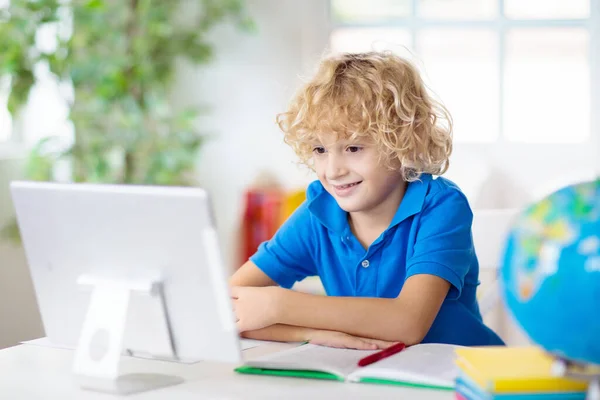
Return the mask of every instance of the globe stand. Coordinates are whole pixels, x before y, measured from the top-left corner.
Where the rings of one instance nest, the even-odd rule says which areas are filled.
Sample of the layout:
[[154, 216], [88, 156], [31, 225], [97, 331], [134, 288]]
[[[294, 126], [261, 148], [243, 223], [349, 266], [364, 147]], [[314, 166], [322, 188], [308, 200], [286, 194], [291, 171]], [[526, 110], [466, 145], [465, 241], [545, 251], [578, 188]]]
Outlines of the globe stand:
[[557, 357], [554, 362], [552, 368], [553, 375], [579, 380], [590, 382], [588, 388], [586, 395], [586, 400], [600, 400], [600, 365], [577, 363], [563, 358]]

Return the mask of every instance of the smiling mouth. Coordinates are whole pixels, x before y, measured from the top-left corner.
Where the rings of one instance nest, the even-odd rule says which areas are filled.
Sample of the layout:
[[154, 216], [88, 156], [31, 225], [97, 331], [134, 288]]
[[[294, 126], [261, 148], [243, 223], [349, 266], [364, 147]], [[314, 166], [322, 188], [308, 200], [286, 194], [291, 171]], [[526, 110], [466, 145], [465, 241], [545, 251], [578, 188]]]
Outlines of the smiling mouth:
[[344, 185], [334, 185], [334, 188], [340, 190], [346, 189], [357, 185], [361, 183], [363, 181], [358, 181], [360, 182], [356, 182]]

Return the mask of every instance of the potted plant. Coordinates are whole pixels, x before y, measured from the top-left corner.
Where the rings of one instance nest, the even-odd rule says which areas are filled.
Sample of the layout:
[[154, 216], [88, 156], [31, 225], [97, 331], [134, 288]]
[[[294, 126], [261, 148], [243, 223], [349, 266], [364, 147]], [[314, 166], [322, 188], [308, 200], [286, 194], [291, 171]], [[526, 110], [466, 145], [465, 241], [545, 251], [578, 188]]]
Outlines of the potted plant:
[[[13, 117], [18, 118], [19, 111], [27, 101], [30, 90], [37, 80], [33, 67], [44, 64], [65, 88], [75, 138], [69, 144], [57, 137], [46, 137], [33, 146], [27, 158], [25, 176], [29, 180], [54, 180], [57, 163], [68, 163], [69, 181], [82, 182], [165, 185], [194, 185], [194, 168], [199, 150], [205, 137], [196, 127], [197, 109], [175, 110], [169, 105], [169, 92], [177, 60], [183, 58], [199, 65], [210, 62], [214, 50], [206, 35], [219, 23], [231, 22], [246, 30], [254, 27], [241, 0], [11, 0], [8, 7], [0, 10], [0, 80], [8, 84], [9, 95], [8, 108]], [[51, 50], [39, 48], [36, 44], [36, 36], [43, 27], [51, 31], [56, 44]], [[15, 222], [4, 231], [14, 238], [19, 238]]]

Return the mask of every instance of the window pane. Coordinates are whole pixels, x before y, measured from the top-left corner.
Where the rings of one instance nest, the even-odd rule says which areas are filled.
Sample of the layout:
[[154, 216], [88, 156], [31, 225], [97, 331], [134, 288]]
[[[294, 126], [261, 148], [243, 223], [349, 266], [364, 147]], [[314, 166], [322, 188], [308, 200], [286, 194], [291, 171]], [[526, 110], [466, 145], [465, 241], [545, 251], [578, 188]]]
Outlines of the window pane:
[[418, 11], [421, 16], [434, 19], [456, 19], [460, 20], [479, 19], [491, 19], [496, 16], [498, 7], [497, 0], [420, 0]]
[[488, 30], [444, 30], [439, 29], [422, 31], [417, 38], [417, 47], [422, 57], [425, 70], [425, 78], [431, 88], [439, 97], [448, 109], [454, 120], [454, 136], [457, 141], [489, 142], [498, 138], [499, 82], [499, 68], [496, 33]]
[[504, 10], [506, 17], [518, 19], [564, 19], [585, 18], [589, 17], [589, 12], [590, 0], [505, 0]]
[[411, 4], [412, 0], [372, 0], [368, 1], [362, 0], [331, 0], [331, 10], [334, 21], [343, 23], [362, 22], [373, 22], [397, 19], [409, 16], [411, 9]]
[[335, 53], [344, 52], [362, 52], [376, 50], [391, 50], [397, 53], [404, 53], [405, 47], [409, 47], [411, 42], [411, 36], [408, 30], [404, 29], [370, 28], [342, 28], [333, 31], [331, 37], [331, 51]]
[[544, 142], [551, 143], [584, 141], [590, 135], [590, 74], [588, 60], [588, 33], [582, 29], [513, 29], [506, 36], [506, 58], [504, 87], [505, 91], [504, 104], [505, 115], [504, 120], [505, 135], [509, 140], [525, 142]]
[[66, 99], [72, 96], [70, 85], [64, 84], [60, 84], [54, 76], [50, 73], [47, 62], [40, 62], [34, 66], [34, 73], [36, 77], [36, 82], [31, 89], [27, 103], [23, 110], [23, 115], [30, 116], [34, 114], [35, 118], [24, 118], [19, 121], [19, 139], [28, 145], [33, 145], [41, 139], [50, 136], [58, 136], [64, 139], [70, 139], [71, 131], [71, 123], [69, 119], [69, 107]]

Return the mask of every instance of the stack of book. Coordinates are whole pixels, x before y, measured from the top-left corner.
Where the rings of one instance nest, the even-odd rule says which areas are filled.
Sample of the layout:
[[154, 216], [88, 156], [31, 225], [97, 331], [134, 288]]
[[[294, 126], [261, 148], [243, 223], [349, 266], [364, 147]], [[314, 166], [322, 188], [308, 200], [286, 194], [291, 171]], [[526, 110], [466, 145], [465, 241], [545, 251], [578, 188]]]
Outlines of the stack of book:
[[538, 347], [491, 347], [462, 347], [456, 349], [456, 363], [459, 367], [459, 371], [455, 386], [456, 398], [460, 400], [543, 400], [549, 399], [558, 400], [585, 400], [588, 383], [584, 381], [580, 381], [557, 376], [552, 372], [553, 357]]

